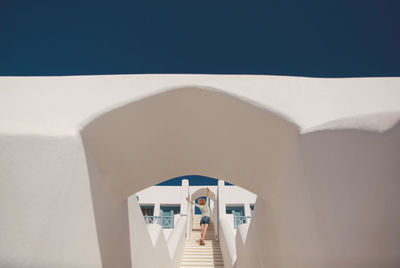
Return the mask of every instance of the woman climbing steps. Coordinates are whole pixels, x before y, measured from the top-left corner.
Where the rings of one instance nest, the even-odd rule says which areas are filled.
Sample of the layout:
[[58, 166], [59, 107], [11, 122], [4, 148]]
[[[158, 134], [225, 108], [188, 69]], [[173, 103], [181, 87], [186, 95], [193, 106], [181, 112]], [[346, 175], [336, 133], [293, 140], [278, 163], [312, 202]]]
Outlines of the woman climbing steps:
[[202, 198], [198, 200], [198, 204], [194, 203], [196, 202], [190, 201], [187, 197], [186, 199], [188, 202], [194, 205], [200, 209], [201, 213], [201, 218], [200, 222], [201, 230], [201, 236], [200, 245], [205, 245], [204, 241], [208, 226], [209, 226], [210, 222], [210, 215], [211, 217], [209, 206], [209, 189], [207, 186], [207, 192], [206, 199]]

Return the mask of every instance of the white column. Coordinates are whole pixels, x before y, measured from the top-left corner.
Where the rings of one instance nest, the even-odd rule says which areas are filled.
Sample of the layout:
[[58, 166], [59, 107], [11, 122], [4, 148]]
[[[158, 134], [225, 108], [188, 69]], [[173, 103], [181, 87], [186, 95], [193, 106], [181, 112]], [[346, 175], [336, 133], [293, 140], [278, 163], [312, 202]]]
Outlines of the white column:
[[[211, 203], [209, 203], [211, 212], [215, 211], [214, 210], [215, 202], [214, 201], [210, 199], [210, 201], [209, 202]], [[216, 215], [213, 215], [214, 218]]]
[[224, 214], [225, 216], [225, 205], [224, 192], [225, 182], [222, 180], [218, 180], [217, 197], [216, 203], [217, 207], [217, 217], [215, 217], [217, 220], [217, 240], [219, 240], [220, 234], [219, 235], [220, 227], [220, 219]]
[[251, 217], [251, 214], [250, 203], [245, 203], [244, 206], [244, 212], [246, 217]]
[[189, 197], [189, 183], [188, 179], [184, 179], [182, 180], [181, 191], [181, 197], [180, 212], [181, 216], [182, 214], [185, 215], [187, 213], [188, 203], [186, 200], [187, 197]]
[[186, 238], [187, 240], [190, 239], [191, 229], [191, 212], [189, 203], [186, 200], [187, 196], [189, 199], [190, 192], [189, 185], [189, 181], [188, 179], [184, 179], [182, 180], [181, 199], [181, 215], [184, 214], [186, 215]]
[[225, 197], [224, 199], [225, 191], [224, 193], [225, 187], [225, 181], [221, 180], [218, 180], [218, 199], [219, 217], [226, 214], [225, 211]]
[[155, 203], [154, 206], [154, 216], [160, 216], [160, 203]]
[[[186, 239], [189, 240], [191, 236], [192, 226], [193, 215], [192, 214], [192, 205], [188, 205], [187, 208], [187, 220], [186, 235]], [[189, 193], [190, 195], [190, 192]]]

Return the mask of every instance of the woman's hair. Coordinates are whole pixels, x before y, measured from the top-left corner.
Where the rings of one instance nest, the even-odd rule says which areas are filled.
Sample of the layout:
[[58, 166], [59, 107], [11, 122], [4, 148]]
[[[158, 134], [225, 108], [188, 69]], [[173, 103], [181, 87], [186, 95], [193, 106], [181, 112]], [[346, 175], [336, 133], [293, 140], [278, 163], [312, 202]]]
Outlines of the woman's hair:
[[198, 203], [201, 205], [205, 205], [206, 201], [206, 200], [202, 198], [198, 200]]

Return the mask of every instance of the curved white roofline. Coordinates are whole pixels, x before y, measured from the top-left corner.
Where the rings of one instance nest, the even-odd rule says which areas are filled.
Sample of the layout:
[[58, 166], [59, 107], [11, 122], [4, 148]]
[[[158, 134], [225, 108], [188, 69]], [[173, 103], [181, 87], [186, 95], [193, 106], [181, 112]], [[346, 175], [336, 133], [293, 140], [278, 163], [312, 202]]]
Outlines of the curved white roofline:
[[230, 95], [257, 107], [271, 111], [298, 125], [302, 133], [316, 130], [336, 128], [351, 128], [382, 132], [394, 126], [400, 119], [400, 77], [376, 78], [316, 78], [258, 75], [212, 75], [190, 74], [142, 74], [140, 75], [115, 75], [36, 77], [0, 77], [0, 133], [7, 134], [72, 135], [77, 134], [81, 128], [93, 119], [111, 110], [129, 103], [164, 92], [185, 87], [204, 89]]

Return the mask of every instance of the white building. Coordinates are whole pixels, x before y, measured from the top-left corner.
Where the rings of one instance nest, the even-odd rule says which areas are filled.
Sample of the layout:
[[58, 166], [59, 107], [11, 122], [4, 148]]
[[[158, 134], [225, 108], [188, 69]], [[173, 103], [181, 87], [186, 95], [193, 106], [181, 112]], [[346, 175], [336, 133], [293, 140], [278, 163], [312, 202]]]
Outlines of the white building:
[[159, 178], [172, 178], [194, 174], [221, 179], [249, 190], [257, 195], [254, 214], [249, 224], [240, 224], [235, 234], [227, 231], [233, 222], [219, 216], [219, 241], [225, 267], [322, 268], [400, 268], [400, 78], [354, 78], [338, 79], [245, 75], [111, 75], [107, 76], [44, 77], [0, 77], [0, 267], [115, 268], [178, 268], [185, 252], [190, 217], [182, 215], [167, 238], [162, 230], [149, 232], [149, 228], [161, 228], [158, 224], [146, 224], [138, 202], [132, 195], [159, 182]]
[[[149, 232], [151, 237], [156, 237], [161, 231], [161, 227], [167, 241], [172, 233], [177, 232], [174, 227], [182, 220], [186, 223], [185, 239], [189, 241], [192, 237], [192, 231], [195, 233], [199, 226], [199, 218], [200, 211], [195, 212], [195, 206], [187, 203], [186, 199], [195, 200], [206, 197], [206, 188], [210, 188], [210, 207], [212, 222], [207, 233], [211, 233], [206, 240], [206, 246], [210, 247], [208, 255], [204, 253], [204, 248], [198, 245], [197, 237], [193, 237], [192, 242], [187, 243], [186, 247], [192, 249], [184, 251], [187, 256], [182, 256], [181, 267], [199, 266], [200, 264], [219, 267], [216, 259], [219, 259], [222, 268], [223, 266], [223, 259], [232, 262], [229, 250], [228, 243], [235, 244], [234, 238], [238, 227], [246, 232], [249, 226], [253, 215], [256, 199], [256, 195], [240, 187], [231, 185], [225, 185], [224, 181], [219, 180], [217, 186], [210, 185], [196, 186], [190, 186], [188, 179], [182, 179], [182, 186], [152, 186], [141, 191], [129, 198], [133, 199], [137, 199], [144, 217]], [[220, 233], [225, 234], [220, 245]], [[225, 221], [225, 225], [220, 224], [220, 221]], [[230, 237], [231, 241], [227, 240], [227, 236]], [[158, 224], [158, 226], [150, 225], [152, 224]], [[135, 228], [132, 224], [131, 229]]]
[[[179, 216], [184, 215], [193, 216], [194, 210], [193, 206], [187, 204], [186, 197], [192, 200], [199, 198], [199, 195], [205, 196], [204, 190], [208, 187], [211, 195], [210, 204], [211, 211], [214, 212], [215, 204], [218, 204], [217, 198], [221, 199], [219, 204], [223, 206], [219, 210], [220, 215], [231, 215], [232, 219], [232, 227], [236, 229], [239, 224], [248, 224], [253, 213], [256, 200], [256, 195], [238, 186], [228, 185], [224, 185], [222, 180], [218, 186], [211, 185], [197, 186], [189, 186], [188, 180], [183, 180], [181, 186], [152, 186], [141, 191], [136, 194], [142, 211], [143, 215], [149, 217], [169, 217], [173, 215]], [[168, 236], [170, 228], [173, 228], [173, 222], [164, 221], [160, 223], [163, 227], [166, 234]], [[185, 209], [189, 206], [189, 210]], [[196, 214], [200, 214], [198, 210]], [[232, 217], [235, 216], [236, 220]]]

